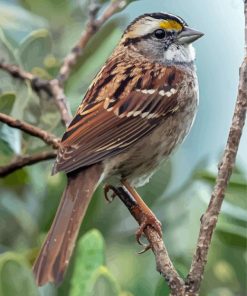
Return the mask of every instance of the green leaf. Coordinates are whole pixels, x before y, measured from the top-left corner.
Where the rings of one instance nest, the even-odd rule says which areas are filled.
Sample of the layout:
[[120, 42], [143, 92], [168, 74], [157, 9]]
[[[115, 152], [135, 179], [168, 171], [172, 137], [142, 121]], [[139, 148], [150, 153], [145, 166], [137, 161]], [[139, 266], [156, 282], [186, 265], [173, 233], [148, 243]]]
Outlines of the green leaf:
[[17, 224], [18, 224], [25, 234], [27, 236], [31, 237], [35, 234], [37, 230], [37, 226], [34, 220], [34, 219], [27, 210], [27, 209], [23, 201], [20, 200], [16, 197], [10, 194], [5, 193], [1, 198], [0, 203], [1, 208], [5, 210], [4, 211], [12, 216], [14, 222], [15, 220]]
[[22, 39], [23, 39], [25, 35], [38, 28], [39, 27], [43, 27], [47, 25], [44, 19], [41, 18], [37, 15], [32, 14], [27, 10], [23, 8], [19, 5], [13, 3], [9, 3], [13, 1], [5, 2], [1, 1], [0, 6], [0, 12], [1, 10], [0, 19], [0, 26], [12, 41], [16, 41], [12, 43], [18, 43]]
[[[240, 187], [246, 190], [247, 188], [247, 184], [246, 179], [242, 173], [235, 171], [234, 171], [230, 179], [230, 181], [229, 185], [232, 186], [239, 188]], [[214, 185], [215, 183], [216, 178], [216, 174], [208, 171], [206, 170], [200, 170], [195, 172], [194, 177], [195, 179], [199, 179], [207, 182], [211, 185]]]
[[[100, 266], [95, 272], [91, 280], [91, 284], [92, 290], [88, 292], [90, 293], [87, 295], [92, 296], [99, 296], [97, 295], [106, 296], [110, 296], [108, 295], [114, 296], [118, 296], [120, 292], [120, 289], [116, 281], [112, 275], [105, 266]], [[80, 294], [83, 295], [85, 294]]]
[[[0, 91], [4, 94], [7, 92], [9, 93], [14, 91], [16, 95], [15, 105], [13, 108], [13, 116], [15, 117], [17, 116], [20, 120], [22, 116], [22, 112], [25, 107], [27, 100], [28, 96], [27, 91], [27, 84], [13, 78], [6, 72], [4, 71], [0, 71], [1, 89]], [[12, 64], [19, 64], [18, 59], [19, 58], [15, 56], [14, 50], [6, 38], [4, 33], [3, 32], [0, 27], [0, 59], [4, 59], [3, 60]], [[20, 98], [20, 103], [18, 102], [19, 100]], [[17, 112], [14, 111], [16, 110]]]
[[9, 42], [6, 37], [3, 30], [2, 30], [0, 26], [0, 54], [1, 52], [0, 58], [4, 60], [4, 61], [8, 61], [12, 63], [14, 63], [16, 61], [14, 53], [14, 50]]
[[240, 224], [247, 223], [247, 210], [241, 207], [235, 205], [230, 202], [229, 202], [225, 200], [222, 207], [222, 213], [223, 213], [229, 217], [234, 219], [236, 222], [240, 222]]
[[66, 19], [67, 23], [68, 22], [71, 12], [70, 7], [71, 9], [71, 1], [65, 0], [34, 0], [36, 1], [30, 0], [22, 0], [22, 1], [28, 8], [30, 10], [35, 14], [41, 16], [43, 16], [51, 22], [53, 22], [53, 26], [59, 26], [64, 25]]
[[169, 161], [162, 164], [162, 165], [159, 169], [151, 178], [151, 182], [148, 183], [144, 186], [139, 189], [138, 187], [138, 191], [141, 196], [147, 196], [146, 201], [147, 199], [148, 204], [152, 205], [153, 203], [157, 202], [157, 200], [161, 198], [164, 192], [169, 184], [170, 180], [171, 180], [172, 170], [171, 162]]
[[35, 285], [31, 270], [30, 269], [27, 264], [22, 257], [16, 254], [12, 253], [5, 253], [0, 256], [0, 295], [5, 296], [12, 296], [16, 295], [21, 296], [39, 296], [38, 291]]
[[22, 41], [20, 46], [18, 50], [19, 57], [21, 61], [23, 66], [27, 71], [31, 71], [34, 67], [41, 67], [41, 69], [44, 65], [44, 61], [47, 55], [51, 53], [52, 45], [52, 39], [50, 34], [48, 30], [44, 29], [40, 29], [32, 32]]
[[161, 278], [158, 282], [157, 287], [156, 285], [155, 296], [162, 296], [169, 295], [169, 288], [167, 284], [163, 278]]
[[209, 292], [207, 296], [235, 296], [236, 294], [237, 293], [233, 293], [228, 287], [222, 287], [214, 289], [213, 290]]
[[1, 139], [1, 136], [0, 139], [0, 166], [2, 166], [8, 164], [10, 162], [13, 155], [13, 152], [10, 148], [8, 144], [9, 143], [7, 143]]
[[[36, 76], [37, 76], [42, 79], [47, 79], [47, 80], [52, 78], [49, 74], [44, 68], [34, 67], [32, 71], [32, 73]], [[45, 61], [44, 62], [45, 64]]]
[[131, 4], [129, 3], [140, 1], [138, 0], [127, 0], [127, 5]]
[[0, 141], [3, 142], [1, 141], [5, 142], [11, 151], [12, 151], [16, 154], [20, 154], [21, 148], [21, 134], [19, 130], [12, 128], [6, 125], [2, 125], [4, 126], [0, 127]]
[[135, 296], [133, 294], [127, 291], [123, 291], [118, 295], [121, 296]]
[[246, 227], [243, 227], [235, 225], [228, 223], [220, 223], [216, 229], [216, 234], [221, 241], [225, 244], [232, 245], [230, 246], [246, 249], [247, 244], [247, 240]]
[[[0, 25], [0, 60], [4, 60], [3, 61], [8, 63], [15, 64], [16, 62], [16, 58], [14, 52], [14, 50], [9, 42], [6, 37]], [[3, 70], [0, 69], [0, 82], [1, 80], [0, 94], [14, 89], [13, 84], [13, 79], [8, 73]]]
[[[20, 139], [20, 131], [17, 130], [10, 127], [3, 123], [0, 123], [0, 154], [6, 155], [10, 155], [13, 153], [11, 152], [19, 153], [21, 148]], [[0, 112], [7, 114], [10, 114], [11, 112], [16, 99], [16, 97], [15, 93], [11, 92], [7, 93], [5, 93], [0, 96]]]
[[14, 92], [6, 92], [0, 96], [0, 112], [7, 114], [10, 114], [11, 111], [16, 98], [16, 96]]
[[[232, 175], [226, 191], [225, 198], [221, 211], [224, 216], [231, 220], [231, 225], [245, 225], [247, 221], [247, 206], [245, 196], [246, 198], [247, 186], [247, 182], [245, 174], [240, 170], [236, 168]], [[201, 180], [205, 183], [210, 185], [212, 188], [215, 183], [216, 176], [214, 173], [203, 170], [198, 170], [194, 175], [195, 178]], [[203, 201], [207, 204], [209, 199], [203, 197]]]
[[[22, 185], [26, 185], [30, 184], [30, 177], [26, 169], [24, 168], [19, 170], [18, 170], [9, 175], [4, 178], [0, 179], [0, 186], [9, 187], [12, 189], [14, 189], [18, 190]], [[1, 147], [0, 150], [1, 152]]]
[[90, 291], [92, 291], [92, 287], [94, 286], [95, 278], [94, 274], [98, 268], [104, 264], [104, 241], [102, 235], [96, 230], [92, 230], [87, 233], [79, 240], [76, 255], [74, 272], [73, 272], [71, 284], [70, 296], [74, 296], [89, 295]]

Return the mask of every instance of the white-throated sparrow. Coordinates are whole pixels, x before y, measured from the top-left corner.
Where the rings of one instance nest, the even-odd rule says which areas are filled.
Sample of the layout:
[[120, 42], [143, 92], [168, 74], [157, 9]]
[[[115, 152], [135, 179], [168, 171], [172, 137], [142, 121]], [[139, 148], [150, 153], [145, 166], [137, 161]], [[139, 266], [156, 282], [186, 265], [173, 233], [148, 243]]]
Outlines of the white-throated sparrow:
[[126, 29], [118, 45], [90, 86], [70, 125], [64, 135], [53, 170], [54, 174], [60, 171], [66, 172], [68, 181], [54, 221], [33, 268], [37, 284], [42, 285], [48, 282], [61, 282], [72, 253], [80, 225], [93, 193], [99, 182], [103, 180], [109, 184], [117, 184], [126, 188], [136, 200], [138, 205], [149, 219], [141, 227], [141, 232], [149, 223], [161, 233], [160, 224], [133, 188], [145, 184], [161, 162], [167, 158], [188, 133], [193, 121], [196, 112], [198, 99], [198, 87], [194, 64], [195, 54], [191, 43], [202, 36], [203, 34], [188, 27], [182, 19], [174, 15], [162, 13], [153, 13], [143, 15], [134, 20]]

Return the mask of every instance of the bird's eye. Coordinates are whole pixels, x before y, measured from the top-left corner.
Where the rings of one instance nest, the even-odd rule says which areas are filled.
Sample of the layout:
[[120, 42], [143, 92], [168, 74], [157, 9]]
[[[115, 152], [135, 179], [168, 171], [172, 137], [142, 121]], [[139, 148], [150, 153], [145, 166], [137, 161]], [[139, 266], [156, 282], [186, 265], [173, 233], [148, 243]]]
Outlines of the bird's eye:
[[166, 32], [165, 31], [161, 29], [157, 29], [154, 33], [155, 37], [158, 39], [162, 39], [166, 36]]

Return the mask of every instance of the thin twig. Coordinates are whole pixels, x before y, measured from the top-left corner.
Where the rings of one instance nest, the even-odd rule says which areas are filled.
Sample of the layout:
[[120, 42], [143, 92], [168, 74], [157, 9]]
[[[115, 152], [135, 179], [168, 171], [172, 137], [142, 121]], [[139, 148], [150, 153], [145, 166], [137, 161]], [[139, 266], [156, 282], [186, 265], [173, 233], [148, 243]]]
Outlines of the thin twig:
[[[154, 228], [147, 226], [144, 232], [146, 237], [150, 244], [152, 250], [155, 256], [156, 264], [156, 268], [159, 273], [165, 278], [171, 291], [171, 296], [184, 296], [185, 291], [185, 287], [183, 279], [179, 275], [174, 266], [169, 256], [165, 245], [162, 239]], [[136, 206], [136, 204], [131, 195], [125, 188], [121, 187], [117, 189], [118, 196], [129, 210], [131, 214], [135, 219], [140, 226], [145, 220], [145, 216], [139, 207]]]
[[61, 116], [62, 123], [67, 127], [71, 121], [72, 119], [72, 115], [71, 110], [68, 103], [67, 99], [64, 92], [64, 88], [60, 86], [58, 79], [54, 79], [50, 81], [51, 91], [54, 98], [59, 111]]
[[1, 60], [0, 63], [0, 69], [4, 70], [13, 76], [13, 78], [19, 78], [17, 79], [32, 81], [34, 79], [34, 75], [31, 73], [25, 71], [21, 69], [14, 65], [11, 65], [3, 62], [5, 61]]
[[65, 58], [59, 72], [57, 78], [51, 81], [52, 91], [53, 95], [56, 100], [57, 105], [60, 111], [62, 119], [67, 127], [72, 118], [71, 113], [66, 97], [64, 93], [64, 84], [67, 80], [70, 75], [73, 68], [77, 63], [79, 59], [82, 55], [84, 49], [89, 41], [92, 37], [99, 29], [118, 9], [123, 8], [126, 4], [126, 0], [117, 0], [110, 3], [102, 15], [98, 20], [96, 19], [97, 13], [100, 7], [93, 2], [90, 6], [89, 9], [88, 23], [79, 40], [68, 55]]
[[100, 18], [96, 19], [97, 14], [99, 10], [100, 6], [95, 4], [94, 2], [89, 6], [88, 22], [85, 29], [82, 34], [79, 40], [68, 55], [66, 56], [60, 69], [59, 73], [57, 77], [51, 81], [51, 85], [52, 93], [56, 101], [58, 107], [60, 111], [62, 119], [67, 127], [72, 118], [71, 113], [66, 97], [64, 93], [64, 84], [69, 77], [73, 68], [77, 63], [80, 57], [82, 56], [84, 48], [85, 48], [89, 41], [93, 36], [108, 19], [119, 9], [123, 8], [126, 4], [126, 0], [117, 0], [110, 3]]
[[36, 154], [30, 155], [26, 155], [18, 157], [9, 164], [5, 166], [1, 166], [0, 169], [0, 178], [6, 177], [8, 175], [16, 171], [17, 170], [21, 169], [26, 166], [32, 165], [38, 163], [42, 161], [50, 160], [55, 158], [57, 154], [56, 151], [50, 151], [46, 152], [41, 152]]
[[[54, 100], [60, 112], [62, 122], [67, 126], [70, 122], [72, 118], [70, 109], [67, 102], [67, 99], [64, 93], [64, 89], [63, 85], [70, 75], [72, 68], [78, 61], [83, 52], [83, 50], [91, 38], [108, 19], [119, 9], [123, 8], [126, 4], [126, 0], [117, 0], [109, 4], [101, 17], [97, 21], [96, 17], [100, 7], [93, 2], [89, 8], [88, 23], [79, 41], [65, 59], [61, 67], [58, 77], [52, 80], [44, 80], [32, 74], [21, 69], [17, 66], [6, 63], [4, 61], [0, 61], [0, 68], [10, 74], [14, 78], [22, 80], [29, 81], [33, 90], [39, 94], [43, 91], [48, 95], [54, 98]], [[59, 143], [59, 139], [45, 131], [19, 120], [13, 118], [7, 115], [0, 113], [0, 120], [12, 127], [20, 129], [32, 135], [41, 139], [46, 143], [55, 149], [58, 148]], [[35, 163], [32, 157], [24, 156], [23, 162], [20, 160], [9, 165], [12, 169], [16, 164], [16, 169], [21, 168], [21, 162], [25, 165], [36, 163], [42, 158], [37, 157]], [[1, 170], [9, 173], [13, 171], [6, 166], [4, 169], [2, 166]]]
[[0, 114], [0, 122], [2, 122], [14, 128], [20, 129], [21, 130], [31, 135], [40, 139], [50, 146], [52, 146], [56, 150], [59, 146], [60, 139], [49, 133], [44, 130], [41, 129], [25, 122], [14, 118], [8, 115], [1, 113]]
[[4, 70], [14, 77], [24, 80], [30, 81], [32, 88], [39, 94], [41, 90], [45, 91], [48, 95], [53, 97], [56, 104], [61, 115], [61, 119], [65, 126], [68, 126], [72, 119], [71, 111], [66, 97], [64, 91], [64, 84], [70, 75], [72, 69], [82, 55], [84, 49], [89, 41], [92, 37], [109, 18], [118, 10], [122, 8], [126, 5], [126, 0], [117, 0], [110, 3], [105, 10], [99, 19], [95, 18], [100, 7], [94, 3], [90, 6], [89, 11], [88, 22], [86, 27], [81, 36], [78, 42], [73, 48], [71, 52], [66, 56], [58, 74], [57, 78], [50, 81], [48, 80], [43, 80], [37, 77], [32, 74], [21, 69], [14, 65], [7, 64], [0, 60], [0, 69]]
[[52, 96], [52, 93], [49, 80], [44, 80], [36, 76], [31, 73], [19, 68], [18, 66], [6, 63], [4, 61], [0, 61], [0, 69], [1, 69], [8, 73], [14, 78], [22, 80], [29, 81], [32, 88], [37, 93], [43, 90], [45, 92], [50, 96]]
[[[211, 200], [207, 209], [201, 220], [201, 225], [195, 253], [193, 257], [191, 268], [186, 281], [186, 291], [190, 293], [195, 293], [199, 291], [200, 286], [207, 260], [208, 253], [211, 242], [213, 232], [215, 228], [225, 193], [235, 162], [239, 144], [245, 122], [247, 106], [247, 52], [240, 70], [240, 75], [238, 93], [235, 109], [229, 134], [225, 150], [223, 156], [222, 161], [220, 162], [218, 174], [215, 186], [211, 196]], [[245, 1], [245, 35], [246, 33], [245, 47], [247, 44], [247, 1]]]
[[89, 41], [92, 37], [110, 17], [117, 11], [122, 8], [127, 4], [126, 0], [117, 0], [111, 2], [107, 7], [103, 13], [100, 18], [97, 19], [96, 17], [99, 7], [93, 3], [89, 10], [89, 19], [85, 29], [82, 34], [79, 40], [73, 48], [71, 52], [65, 57], [63, 64], [60, 69], [58, 77], [59, 85], [63, 86], [65, 82], [68, 78], [74, 65], [76, 64], [83, 53], [83, 51]]

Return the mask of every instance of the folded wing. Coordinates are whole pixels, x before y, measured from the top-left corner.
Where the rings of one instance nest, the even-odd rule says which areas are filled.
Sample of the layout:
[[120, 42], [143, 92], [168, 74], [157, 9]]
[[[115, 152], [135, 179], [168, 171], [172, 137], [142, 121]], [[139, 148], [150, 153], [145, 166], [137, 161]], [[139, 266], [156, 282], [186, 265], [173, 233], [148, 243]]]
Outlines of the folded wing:
[[88, 91], [73, 120], [64, 135], [53, 170], [53, 173], [60, 171], [70, 172], [79, 168], [91, 165], [100, 162], [107, 158], [118, 154], [127, 149], [133, 144], [149, 133], [167, 117], [173, 114], [178, 108], [178, 97], [181, 90], [183, 76], [182, 72], [173, 67], [164, 68], [155, 63], [152, 68], [137, 67], [131, 66], [125, 67], [123, 62], [117, 64], [113, 62], [108, 64], [96, 77]]

